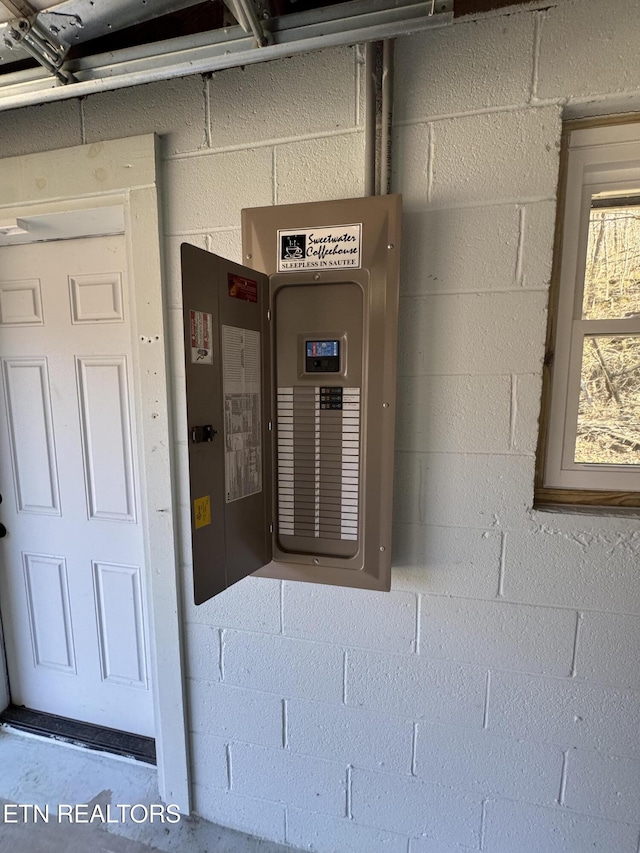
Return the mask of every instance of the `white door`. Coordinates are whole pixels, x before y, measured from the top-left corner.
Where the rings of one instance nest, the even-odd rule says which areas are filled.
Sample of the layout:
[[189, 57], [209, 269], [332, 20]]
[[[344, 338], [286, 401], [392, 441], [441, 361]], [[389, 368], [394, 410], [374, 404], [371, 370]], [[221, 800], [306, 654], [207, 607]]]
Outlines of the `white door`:
[[152, 694], [150, 690], [145, 607], [143, 537], [140, 514], [133, 401], [132, 347], [124, 236], [108, 236], [0, 248], [0, 352], [2, 385], [0, 423], [0, 519], [9, 532], [0, 542], [0, 610], [5, 637], [11, 701], [17, 705], [149, 736], [154, 734]]

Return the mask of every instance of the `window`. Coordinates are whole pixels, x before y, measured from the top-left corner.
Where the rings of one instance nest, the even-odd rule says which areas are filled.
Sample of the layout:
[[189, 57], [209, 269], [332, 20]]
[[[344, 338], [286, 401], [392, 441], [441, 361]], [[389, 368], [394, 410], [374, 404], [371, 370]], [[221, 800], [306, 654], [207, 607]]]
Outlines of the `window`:
[[536, 504], [580, 504], [602, 506], [640, 506], [640, 121], [617, 123], [567, 123], [563, 135], [561, 182], [543, 398], [536, 495]]

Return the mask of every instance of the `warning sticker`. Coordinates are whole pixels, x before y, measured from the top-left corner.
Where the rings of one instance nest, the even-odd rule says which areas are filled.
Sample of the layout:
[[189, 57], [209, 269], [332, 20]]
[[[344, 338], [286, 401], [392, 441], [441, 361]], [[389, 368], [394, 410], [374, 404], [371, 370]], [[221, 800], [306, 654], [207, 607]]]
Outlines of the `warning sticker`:
[[210, 496], [205, 496], [194, 500], [194, 522], [195, 530], [211, 524], [211, 511]]
[[340, 226], [322, 227], [307, 229], [279, 230], [277, 251], [278, 265], [278, 272], [298, 271], [316, 269], [357, 269], [361, 267], [361, 246], [362, 224], [351, 224]]
[[235, 298], [254, 303], [258, 301], [258, 282], [235, 274], [228, 273], [228, 288], [229, 296]]
[[213, 364], [212, 321], [212, 315], [208, 313], [198, 311], [190, 310], [190, 329], [191, 351], [191, 363]]

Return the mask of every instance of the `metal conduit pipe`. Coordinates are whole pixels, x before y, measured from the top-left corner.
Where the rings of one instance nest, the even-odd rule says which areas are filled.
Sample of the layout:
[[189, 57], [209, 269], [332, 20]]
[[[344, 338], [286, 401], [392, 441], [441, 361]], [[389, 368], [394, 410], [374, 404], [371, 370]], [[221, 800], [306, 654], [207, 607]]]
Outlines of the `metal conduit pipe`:
[[391, 193], [392, 162], [392, 132], [393, 110], [394, 62], [394, 40], [386, 39], [383, 43], [383, 58], [381, 91], [382, 103], [381, 111], [382, 115], [380, 167], [380, 195]]
[[364, 64], [365, 82], [365, 161], [364, 196], [376, 195], [376, 91], [377, 87], [376, 78], [376, 44], [368, 41], [365, 46], [365, 60]]
[[[393, 73], [394, 41], [386, 38], [382, 43], [382, 61], [380, 81], [378, 71], [378, 43], [369, 42], [365, 46], [365, 178], [364, 196], [375, 195], [377, 190], [380, 195], [391, 193], [392, 151], [393, 87]], [[379, 85], [381, 94], [380, 105], [381, 116], [379, 157], [377, 157], [377, 96]]]

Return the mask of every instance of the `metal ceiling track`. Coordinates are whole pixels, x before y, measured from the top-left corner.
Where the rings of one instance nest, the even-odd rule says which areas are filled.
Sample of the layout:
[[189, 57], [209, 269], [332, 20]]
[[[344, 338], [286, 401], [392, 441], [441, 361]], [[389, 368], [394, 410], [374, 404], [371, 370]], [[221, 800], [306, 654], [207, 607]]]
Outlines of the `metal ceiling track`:
[[[304, 12], [286, 15], [261, 22], [260, 38], [239, 26], [230, 27], [63, 62], [56, 69], [69, 80], [64, 84], [46, 68], [0, 73], [0, 111], [33, 104], [62, 100], [150, 82], [208, 72], [275, 59], [334, 46], [376, 41], [449, 25], [453, 19], [453, 0], [353, 0]], [[58, 28], [56, 36], [63, 46], [70, 43], [69, 36], [71, 31], [73, 42], [84, 41], [110, 31], [102, 14], [99, 23], [89, 0], [70, 0], [34, 16], [39, 27]], [[102, 12], [107, 5], [119, 30], [123, 26], [120, 12], [113, 14], [114, 7], [120, 7], [122, 15], [127, 14], [128, 25], [192, 5], [194, 0], [153, 0], [152, 13], [140, 14], [140, 4], [128, 0], [113, 0], [113, 2], [96, 4]], [[0, 26], [0, 68], [16, 58], [5, 56], [9, 51], [2, 47], [6, 30], [13, 22]], [[240, 5], [246, 10], [248, 0]], [[246, 19], [243, 24], [248, 27], [251, 22]], [[70, 25], [71, 15], [76, 22]]]
[[26, 0], [2, 0], [2, 4], [15, 18], [3, 28], [2, 37], [5, 51], [18, 54], [25, 53], [35, 60], [61, 83], [66, 84], [72, 81], [72, 77], [60, 69], [69, 48], [56, 39], [56, 28], [47, 28], [43, 22], [39, 20], [38, 11]]

